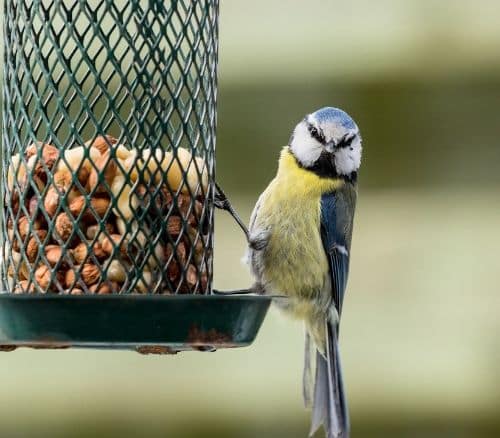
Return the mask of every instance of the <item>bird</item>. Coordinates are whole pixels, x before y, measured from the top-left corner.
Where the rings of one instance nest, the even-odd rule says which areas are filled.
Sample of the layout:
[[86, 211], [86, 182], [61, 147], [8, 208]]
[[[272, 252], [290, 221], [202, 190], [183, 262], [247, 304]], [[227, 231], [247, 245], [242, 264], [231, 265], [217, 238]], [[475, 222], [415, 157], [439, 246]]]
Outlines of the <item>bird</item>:
[[[338, 340], [340, 319], [348, 275], [353, 224], [357, 195], [357, 183], [362, 151], [362, 139], [358, 126], [345, 111], [333, 107], [325, 107], [305, 116], [296, 126], [287, 145], [281, 151], [276, 175], [258, 199], [250, 219], [246, 257], [254, 282], [253, 290], [262, 294], [284, 297], [276, 302], [286, 315], [304, 321], [306, 331], [303, 382], [303, 396], [306, 407], [312, 408], [310, 437], [323, 425], [327, 438], [348, 438], [350, 434], [349, 414], [342, 376]], [[312, 368], [315, 360], [315, 374]]]

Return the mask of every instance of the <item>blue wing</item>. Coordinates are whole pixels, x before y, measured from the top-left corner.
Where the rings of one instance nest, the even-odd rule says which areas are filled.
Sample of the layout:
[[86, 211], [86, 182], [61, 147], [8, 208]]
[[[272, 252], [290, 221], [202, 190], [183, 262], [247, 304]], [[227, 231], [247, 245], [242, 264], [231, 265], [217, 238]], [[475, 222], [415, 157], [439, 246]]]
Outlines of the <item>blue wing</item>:
[[353, 221], [356, 202], [356, 189], [354, 185], [348, 182], [341, 188], [331, 193], [325, 194], [321, 197], [321, 235], [324, 249], [327, 254], [330, 270], [333, 303], [339, 315], [341, 314], [343, 300], [347, 283]]

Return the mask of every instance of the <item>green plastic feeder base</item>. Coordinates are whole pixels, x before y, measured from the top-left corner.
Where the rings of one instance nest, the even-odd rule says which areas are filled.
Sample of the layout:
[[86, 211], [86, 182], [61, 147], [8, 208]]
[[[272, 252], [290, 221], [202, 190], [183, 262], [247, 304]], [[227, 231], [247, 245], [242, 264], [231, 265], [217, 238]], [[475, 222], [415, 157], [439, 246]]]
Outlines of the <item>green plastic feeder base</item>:
[[85, 296], [0, 294], [0, 350], [9, 351], [19, 347], [48, 348], [67, 348], [72, 347], [118, 349], [132, 349], [142, 353], [175, 353], [185, 350], [213, 351], [221, 348], [242, 347], [251, 344], [255, 338], [270, 305], [271, 297], [248, 295], [175, 295], [171, 296], [151, 295], [89, 295]]

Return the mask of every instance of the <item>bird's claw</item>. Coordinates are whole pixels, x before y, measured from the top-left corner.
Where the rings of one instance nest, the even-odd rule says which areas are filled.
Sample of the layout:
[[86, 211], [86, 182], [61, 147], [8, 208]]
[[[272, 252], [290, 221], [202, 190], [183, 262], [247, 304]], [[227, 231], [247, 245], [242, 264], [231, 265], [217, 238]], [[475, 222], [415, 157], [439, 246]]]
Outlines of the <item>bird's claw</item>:
[[245, 234], [247, 241], [249, 240], [249, 232], [247, 228], [235, 210], [232, 206], [229, 200], [226, 195], [216, 182], [215, 187], [214, 204], [216, 208], [229, 212]]

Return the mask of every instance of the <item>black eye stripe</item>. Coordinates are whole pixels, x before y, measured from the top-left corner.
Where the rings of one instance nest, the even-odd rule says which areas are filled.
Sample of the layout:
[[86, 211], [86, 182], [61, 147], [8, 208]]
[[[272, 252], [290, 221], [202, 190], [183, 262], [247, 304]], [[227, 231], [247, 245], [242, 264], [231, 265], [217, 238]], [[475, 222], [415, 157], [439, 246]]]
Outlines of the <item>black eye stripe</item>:
[[356, 136], [354, 135], [350, 135], [350, 137], [349, 134], [344, 137], [344, 138], [340, 140], [337, 146], [337, 148], [343, 148], [350, 147], [352, 143]]
[[323, 144], [325, 143], [325, 138], [323, 133], [314, 126], [312, 124], [308, 124], [307, 126], [310, 133], [312, 137], [316, 139], [319, 142]]

